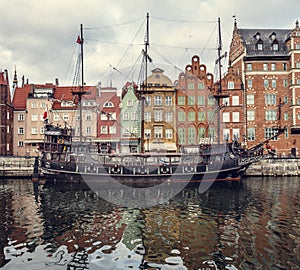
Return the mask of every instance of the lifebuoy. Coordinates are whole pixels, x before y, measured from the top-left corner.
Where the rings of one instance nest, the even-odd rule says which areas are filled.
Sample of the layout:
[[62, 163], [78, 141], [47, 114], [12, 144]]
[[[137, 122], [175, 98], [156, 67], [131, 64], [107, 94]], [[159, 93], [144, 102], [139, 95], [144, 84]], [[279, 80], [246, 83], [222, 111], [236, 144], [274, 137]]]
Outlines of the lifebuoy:
[[120, 173], [121, 169], [116, 163], [111, 169], [111, 173], [117, 174]]
[[60, 144], [64, 144], [64, 139], [59, 139], [58, 142]]
[[194, 171], [194, 167], [192, 166], [186, 166], [184, 169], [185, 172], [189, 173]]
[[160, 171], [162, 174], [166, 174], [170, 172], [170, 168], [167, 166], [162, 166], [160, 169]]

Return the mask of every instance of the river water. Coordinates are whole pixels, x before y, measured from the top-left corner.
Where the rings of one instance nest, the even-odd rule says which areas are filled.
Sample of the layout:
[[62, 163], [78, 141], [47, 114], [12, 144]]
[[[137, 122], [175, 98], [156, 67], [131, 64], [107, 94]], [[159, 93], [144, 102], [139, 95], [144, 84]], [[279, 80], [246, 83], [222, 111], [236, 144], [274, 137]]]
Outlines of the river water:
[[240, 185], [215, 184], [202, 194], [196, 189], [185, 189], [165, 203], [143, 208], [118, 206], [110, 203], [91, 191], [72, 185], [40, 185], [37, 190], [30, 180], [0, 180], [0, 269], [52, 270], [61, 269], [102, 269], [106, 270], [125, 269], [213, 269], [212, 254], [218, 250], [231, 259], [231, 269], [300, 269], [300, 178], [281, 178], [245, 178]]

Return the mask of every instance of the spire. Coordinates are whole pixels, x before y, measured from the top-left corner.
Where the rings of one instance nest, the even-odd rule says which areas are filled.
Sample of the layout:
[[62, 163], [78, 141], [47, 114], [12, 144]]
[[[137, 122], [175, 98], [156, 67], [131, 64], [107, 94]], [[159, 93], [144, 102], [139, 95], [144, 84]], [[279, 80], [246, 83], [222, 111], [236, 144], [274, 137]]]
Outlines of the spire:
[[237, 30], [237, 24], [236, 15], [231, 16], [234, 18], [234, 31]]
[[13, 88], [14, 88], [18, 87], [18, 83], [17, 74], [16, 65], [15, 68], [13, 82]]

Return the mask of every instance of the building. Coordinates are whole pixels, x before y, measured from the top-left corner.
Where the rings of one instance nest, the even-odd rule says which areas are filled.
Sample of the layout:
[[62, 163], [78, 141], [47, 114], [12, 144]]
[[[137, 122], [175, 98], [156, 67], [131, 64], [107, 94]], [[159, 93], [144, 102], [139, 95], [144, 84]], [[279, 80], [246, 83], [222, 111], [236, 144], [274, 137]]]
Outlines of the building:
[[127, 83], [123, 88], [122, 92], [121, 109], [120, 121], [121, 121], [121, 153], [140, 152], [141, 150], [141, 101], [138, 97], [137, 91], [137, 87], [135, 84]]
[[146, 89], [143, 89], [145, 99], [144, 114], [144, 150], [149, 151], [156, 151], [173, 152], [177, 150], [176, 141], [177, 137], [176, 126], [175, 105], [176, 97], [176, 90], [170, 78], [163, 74], [165, 71], [159, 68], [155, 68], [150, 76], [147, 77], [146, 82]]
[[11, 99], [9, 83], [8, 76], [8, 71], [4, 70], [3, 72], [0, 72], [0, 155], [2, 156], [13, 155], [13, 135], [12, 137], [13, 131], [13, 108], [11, 103]]
[[97, 137], [96, 141], [100, 148], [99, 148], [101, 152], [110, 152], [111, 150], [119, 152], [120, 150], [120, 128], [121, 124], [120, 119], [120, 99], [117, 88], [113, 87], [102, 87], [98, 83], [96, 101], [97, 105]]
[[[240, 137], [245, 139], [250, 147], [258, 143], [266, 140], [276, 134], [278, 127], [287, 127], [285, 134], [279, 136], [270, 141], [270, 145], [280, 155], [296, 155], [299, 150], [300, 144], [298, 137], [300, 133], [300, 30], [298, 21], [293, 29], [239, 29], [235, 20], [229, 55], [229, 65], [230, 73], [237, 77], [241, 78], [245, 88], [243, 92], [244, 118], [243, 130], [241, 132]], [[232, 85], [227, 85], [230, 87], [236, 87]], [[236, 95], [236, 91], [232, 92]]]
[[[32, 84], [22, 83], [22, 87], [16, 87], [14, 92], [13, 103], [14, 108], [13, 115], [14, 128], [13, 137], [14, 141], [13, 156], [33, 156], [38, 155], [38, 151], [39, 143], [43, 142], [44, 138], [44, 127], [45, 121], [60, 126], [68, 126], [74, 128], [75, 135], [80, 135], [79, 129], [78, 108], [77, 103], [79, 102], [73, 94], [79, 87], [65, 86], [59, 86], [57, 79], [55, 84], [51, 83], [41, 84]], [[84, 95], [82, 101], [83, 113], [82, 115], [84, 119], [82, 127], [82, 135], [95, 139], [97, 127], [96, 122], [96, 112], [90, 108], [96, 108], [95, 98], [96, 88], [87, 86], [86, 87], [91, 93], [90, 99], [85, 97], [89, 95]]]
[[177, 124], [178, 147], [185, 147], [195, 145], [197, 145], [202, 142], [211, 142], [216, 140], [217, 134], [217, 114], [218, 110], [216, 101], [213, 95], [214, 83], [214, 78], [212, 74], [207, 72], [206, 66], [200, 62], [200, 58], [197, 56], [193, 56], [191, 64], [187, 65], [184, 72], [180, 73], [178, 79], [175, 83], [176, 87], [176, 102]]

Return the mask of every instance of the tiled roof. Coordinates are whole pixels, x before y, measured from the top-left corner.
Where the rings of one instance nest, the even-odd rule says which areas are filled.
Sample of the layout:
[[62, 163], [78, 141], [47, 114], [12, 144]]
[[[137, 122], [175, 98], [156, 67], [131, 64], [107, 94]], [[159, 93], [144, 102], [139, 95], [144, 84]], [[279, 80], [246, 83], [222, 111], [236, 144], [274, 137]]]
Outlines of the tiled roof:
[[[239, 33], [240, 33], [247, 51], [247, 56], [288, 56], [287, 48], [285, 42], [291, 33], [291, 29], [239, 29]], [[271, 38], [272, 33], [274, 33], [277, 41], [278, 41], [278, 50], [272, 50], [272, 44], [273, 40]], [[263, 45], [263, 50], [257, 50], [257, 44], [258, 40], [255, 37], [258, 32]]]
[[31, 90], [31, 85], [27, 84], [23, 86], [25, 87], [17, 87], [15, 90], [12, 103], [14, 107], [15, 110], [25, 110], [26, 108], [26, 101]]

